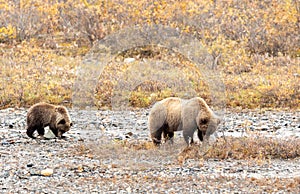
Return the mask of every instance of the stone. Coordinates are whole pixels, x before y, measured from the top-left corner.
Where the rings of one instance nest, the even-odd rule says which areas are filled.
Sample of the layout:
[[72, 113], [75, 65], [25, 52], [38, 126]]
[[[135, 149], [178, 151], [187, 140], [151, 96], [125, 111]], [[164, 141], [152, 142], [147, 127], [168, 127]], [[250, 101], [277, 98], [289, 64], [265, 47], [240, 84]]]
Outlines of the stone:
[[51, 176], [53, 173], [54, 172], [53, 169], [47, 168], [43, 170], [42, 169], [40, 174], [43, 176]]
[[56, 138], [56, 137], [52, 131], [50, 130], [49, 129], [47, 126], [48, 129], [46, 129], [46, 134], [45, 132], [44, 137], [48, 139], [52, 139]]

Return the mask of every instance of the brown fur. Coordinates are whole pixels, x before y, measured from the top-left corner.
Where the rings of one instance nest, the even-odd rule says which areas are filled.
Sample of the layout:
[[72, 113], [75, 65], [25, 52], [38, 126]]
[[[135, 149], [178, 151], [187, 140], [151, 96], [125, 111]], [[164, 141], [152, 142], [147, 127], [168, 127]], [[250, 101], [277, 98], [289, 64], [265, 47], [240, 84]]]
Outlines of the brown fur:
[[151, 110], [149, 116], [149, 127], [151, 135], [153, 142], [157, 145], [161, 143], [162, 135], [167, 140], [173, 138], [175, 131], [179, 131], [183, 130], [183, 135], [185, 140], [188, 145], [193, 142], [193, 134], [197, 129], [198, 138], [202, 141], [204, 140], [204, 136], [208, 140], [209, 136], [215, 132], [220, 121], [220, 120], [213, 112], [202, 98], [196, 97], [188, 100], [184, 100], [179, 98], [174, 97], [170, 97], [156, 103]]
[[27, 117], [27, 135], [32, 138], [37, 138], [33, 136], [34, 131], [37, 130], [38, 134], [43, 138], [44, 134], [44, 128], [48, 126], [49, 126], [50, 130], [56, 135], [54, 136], [61, 138], [63, 133], [69, 131], [72, 124], [68, 111], [64, 106], [57, 106], [46, 103], [38, 103], [34, 105], [28, 110]]

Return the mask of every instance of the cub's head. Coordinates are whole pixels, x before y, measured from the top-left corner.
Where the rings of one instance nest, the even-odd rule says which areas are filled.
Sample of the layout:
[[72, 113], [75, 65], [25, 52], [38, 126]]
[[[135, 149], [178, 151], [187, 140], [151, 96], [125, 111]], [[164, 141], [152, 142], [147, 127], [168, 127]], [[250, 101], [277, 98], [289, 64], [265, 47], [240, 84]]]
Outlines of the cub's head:
[[54, 134], [58, 137], [61, 138], [64, 133], [70, 130], [70, 129], [73, 124], [70, 119], [69, 114], [66, 108], [62, 106], [59, 106], [55, 108], [56, 115], [57, 120], [56, 118], [57, 123], [56, 124], [57, 134]]

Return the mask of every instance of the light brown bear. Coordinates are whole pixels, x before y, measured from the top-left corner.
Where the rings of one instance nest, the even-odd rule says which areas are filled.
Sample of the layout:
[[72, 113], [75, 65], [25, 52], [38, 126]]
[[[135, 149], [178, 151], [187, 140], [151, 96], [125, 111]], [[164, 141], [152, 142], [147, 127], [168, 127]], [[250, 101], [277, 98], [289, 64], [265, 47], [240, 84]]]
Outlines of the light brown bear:
[[38, 133], [41, 138], [43, 138], [45, 132], [44, 129], [45, 127], [49, 126], [50, 129], [56, 137], [62, 138], [62, 134], [70, 130], [70, 128], [72, 125], [68, 111], [65, 106], [56, 106], [51, 104], [45, 103], [38, 103], [34, 105], [28, 110], [27, 117], [27, 135], [32, 138], [37, 138], [33, 136], [33, 134], [36, 129]]
[[175, 97], [170, 97], [156, 103], [152, 108], [150, 112], [148, 121], [149, 125], [150, 133], [153, 143], [157, 145], [161, 144], [162, 134], [165, 140], [172, 139], [175, 131], [179, 131], [183, 130], [183, 135], [186, 143], [189, 145], [194, 142], [193, 137], [195, 131], [197, 130], [198, 137], [202, 142], [205, 137], [208, 141], [209, 136], [215, 132], [221, 120], [218, 116], [216, 116], [203, 99], [199, 97], [197, 97], [187, 100], [182, 99]]

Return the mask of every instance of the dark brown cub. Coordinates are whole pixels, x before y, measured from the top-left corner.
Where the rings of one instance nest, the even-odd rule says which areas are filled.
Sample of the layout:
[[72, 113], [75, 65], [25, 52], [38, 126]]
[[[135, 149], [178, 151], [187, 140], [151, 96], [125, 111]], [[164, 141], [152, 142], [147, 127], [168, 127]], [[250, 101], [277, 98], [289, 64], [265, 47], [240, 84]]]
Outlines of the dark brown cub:
[[38, 103], [34, 105], [28, 110], [27, 117], [27, 135], [32, 138], [37, 138], [33, 136], [34, 131], [37, 130], [38, 134], [43, 138], [45, 132], [44, 129], [45, 127], [49, 126], [50, 130], [56, 135], [54, 136], [61, 138], [63, 133], [69, 131], [72, 124], [68, 111], [65, 106], [56, 106], [51, 104], [45, 103]]

